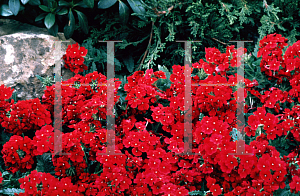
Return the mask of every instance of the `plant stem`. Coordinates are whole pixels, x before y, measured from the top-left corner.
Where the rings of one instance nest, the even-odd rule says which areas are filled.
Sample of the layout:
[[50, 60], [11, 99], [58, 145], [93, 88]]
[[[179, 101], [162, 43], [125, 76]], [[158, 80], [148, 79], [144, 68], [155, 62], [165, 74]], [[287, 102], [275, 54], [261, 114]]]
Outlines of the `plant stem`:
[[101, 169], [101, 170], [95, 173], [96, 174], [97, 174], [103, 171], [103, 169]]
[[287, 136], [288, 136], [290, 132], [290, 129], [287, 134], [284, 138], [285, 140]]
[[85, 151], [84, 145], [81, 144], [81, 146], [83, 150], [86, 163], [88, 167], [88, 173], [90, 169], [89, 170], [89, 166], [87, 158]]
[[152, 20], [152, 28], [151, 29], [149, 42], [146, 50], [142, 60], [141, 61], [140, 65], [139, 66], [136, 70], [139, 70], [142, 64], [143, 64], [143, 60], [144, 61], [147, 54], [149, 50], [149, 48], [151, 44], [153, 33], [154, 22]]
[[253, 78], [256, 78], [251, 74], [245, 69], [243, 70]]

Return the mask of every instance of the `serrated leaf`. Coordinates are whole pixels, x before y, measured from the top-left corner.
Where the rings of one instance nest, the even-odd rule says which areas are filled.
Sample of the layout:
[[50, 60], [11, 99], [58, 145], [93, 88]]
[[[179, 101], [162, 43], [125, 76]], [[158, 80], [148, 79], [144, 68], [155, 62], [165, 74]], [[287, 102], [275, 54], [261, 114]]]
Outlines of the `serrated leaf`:
[[238, 132], [236, 128], [232, 128], [234, 129], [230, 132], [234, 142], [239, 140], [243, 140], [243, 136], [239, 131]]
[[204, 116], [203, 112], [202, 114], [201, 112], [199, 115], [199, 121], [203, 121], [202, 120]]
[[46, 7], [48, 6], [43, 5], [39, 5], [40, 9], [41, 9], [46, 12], [50, 12], [50, 8]]
[[290, 192], [289, 190], [287, 190], [283, 191], [280, 195], [281, 196], [288, 196]]
[[167, 80], [168, 79], [170, 79], [171, 74], [167, 68], [163, 65], [164, 66], [158, 65], [159, 70], [165, 72]]
[[35, 76], [42, 82], [44, 81], [44, 78], [38, 75]]
[[84, 3], [90, 8], [94, 8], [94, 0], [83, 0]]
[[30, 1], [28, 0], [21, 0], [22, 4], [24, 4], [24, 5], [28, 3]]
[[95, 62], [92, 62], [91, 72], [97, 71], [97, 68]]
[[55, 21], [55, 14], [49, 13], [45, 18], [44, 23], [47, 28], [48, 29], [49, 29], [54, 25]]
[[166, 79], [158, 79], [157, 84], [158, 88], [164, 91], [171, 86], [170, 76], [171, 74], [168, 69], [164, 66], [158, 65], [158, 67], [159, 71], [163, 71], [166, 75]]
[[137, 16], [143, 20], [145, 20], [147, 19], [143, 16], [146, 12], [144, 7], [143, 6], [143, 5], [140, 0], [127, 0], [127, 1], [132, 9], [135, 13], [140, 14]]
[[201, 195], [201, 196], [204, 195], [203, 191], [197, 190], [187, 193], [192, 196]]
[[86, 16], [81, 12], [77, 10], [75, 10], [77, 13], [80, 27], [82, 28], [85, 34], [88, 34], [88, 21]]
[[[120, 100], [119, 98], [121, 104], [125, 102], [125, 99], [127, 95], [125, 95], [127, 94], [121, 91], [118, 91], [118, 94], [116, 95], [120, 96]], [[126, 106], [122, 107], [120, 108], [124, 110], [126, 109]]]
[[39, 21], [43, 19], [44, 19], [47, 14], [48, 13], [44, 13], [40, 14], [40, 15], [36, 17], [35, 22]]
[[51, 155], [44, 154], [42, 155], [38, 155], [37, 158], [37, 165], [36, 170], [39, 172], [43, 172], [52, 174], [55, 173], [54, 168], [52, 161]]
[[20, 0], [9, 0], [9, 4], [8, 2], [9, 8], [15, 16], [17, 15], [20, 9]]
[[277, 25], [277, 26], [280, 30], [287, 31], [287, 29], [280, 25]]
[[4, 171], [2, 174], [2, 177], [10, 174], [8, 171]]
[[69, 20], [68, 24], [64, 27], [64, 34], [67, 40], [68, 39], [72, 37], [70, 36], [72, 36], [75, 29], [75, 19], [73, 14], [71, 10], [70, 9], [68, 16], [69, 16]]
[[119, 3], [119, 10], [120, 20], [122, 24], [126, 24], [128, 20], [129, 16], [129, 9], [126, 5], [126, 4], [121, 1]]
[[132, 56], [127, 57], [129, 58], [124, 58], [123, 60], [126, 66], [127, 70], [131, 73], [133, 72], [135, 64], [134, 66], [134, 60]]
[[10, 188], [5, 188], [7, 189], [0, 190], [0, 193], [8, 195], [14, 195], [15, 193], [20, 194], [18, 193], [23, 193], [26, 191], [22, 189]]
[[8, 5], [2, 5], [0, 9], [0, 15], [3, 16], [9, 16], [13, 15], [12, 11], [10, 10]]
[[40, 3], [41, 5], [40, 0], [30, 0], [29, 3], [31, 5], [40, 5]]
[[3, 131], [1, 134], [1, 142], [3, 142], [3, 144], [7, 142], [8, 140], [9, 142], [9, 140], [12, 135], [13, 134], [9, 133]]
[[106, 9], [114, 5], [117, 1], [118, 0], [100, 0], [98, 3], [98, 8], [102, 9]]

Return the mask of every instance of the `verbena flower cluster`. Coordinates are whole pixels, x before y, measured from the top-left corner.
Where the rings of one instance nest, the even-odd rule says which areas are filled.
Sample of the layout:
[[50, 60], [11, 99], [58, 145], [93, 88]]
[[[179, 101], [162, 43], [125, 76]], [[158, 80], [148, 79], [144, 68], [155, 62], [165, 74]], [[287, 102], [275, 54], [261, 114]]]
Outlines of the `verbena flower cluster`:
[[[21, 101], [17, 103], [4, 101], [12, 95], [12, 89], [0, 85], [0, 122], [6, 131], [14, 134], [3, 147], [2, 154], [8, 170], [13, 173], [19, 170], [22, 172], [31, 171], [29, 175], [19, 180], [25, 192], [18, 195], [76, 195], [80, 196], [93, 195], [101, 196], [110, 195], [158, 195], [173, 196], [188, 195], [189, 191], [200, 190], [206, 187], [209, 195], [217, 196], [223, 194], [227, 196], [239, 195], [244, 196], [262, 196], [273, 195], [274, 191], [285, 188], [287, 179], [291, 191], [297, 193], [300, 189], [300, 172], [295, 166], [299, 160], [299, 146], [287, 156], [282, 157], [275, 147], [269, 145], [269, 141], [279, 136], [285, 136], [290, 132], [289, 138], [300, 142], [299, 119], [300, 108], [297, 104], [291, 109], [280, 110], [279, 103], [299, 101], [300, 65], [299, 61], [300, 41], [289, 47], [282, 59], [282, 50], [288, 40], [274, 33], [262, 39], [258, 55], [262, 55], [261, 68], [269, 77], [288, 78], [293, 89], [288, 92], [272, 87], [263, 94], [256, 90], [257, 81], [245, 79], [245, 99], [249, 93], [259, 98], [263, 106], [258, 108], [249, 117], [245, 131], [248, 136], [255, 136], [257, 129], [262, 126], [266, 134], [262, 133], [249, 145], [245, 144], [245, 152], [254, 155], [228, 155], [237, 151], [236, 145], [229, 132], [236, 127], [237, 95], [230, 86], [192, 86], [192, 102], [189, 108], [185, 108], [184, 100], [185, 94], [185, 83], [184, 66], [174, 65], [170, 79], [173, 85], [164, 92], [155, 85], [158, 79], [167, 79], [164, 72], [151, 70], [134, 72], [125, 85], [127, 108], [116, 118], [115, 141], [116, 152], [123, 155], [105, 155], [107, 147], [106, 114], [107, 99], [114, 99], [114, 103], [118, 105], [117, 91], [122, 82], [115, 81], [114, 97], [107, 97], [106, 77], [100, 73], [95, 72], [88, 74], [84, 77], [78, 74], [62, 84], [62, 125], [68, 128], [62, 132], [62, 152], [67, 155], [54, 155], [54, 128], [52, 124], [54, 105], [54, 85], [46, 89], [41, 103], [37, 100]], [[217, 48], [206, 48], [206, 59], [193, 64], [193, 69], [203, 69], [209, 76], [203, 81], [197, 75], [191, 77], [193, 84], [211, 84], [226, 83], [236, 85], [237, 74], [227, 74], [230, 67], [236, 67], [241, 59], [237, 54], [237, 50], [231, 45], [223, 55]], [[175, 155], [184, 151], [184, 113], [185, 109], [192, 109], [191, 123], [193, 152], [201, 155]], [[33, 170], [34, 158], [45, 153], [52, 153], [52, 161], [55, 168], [55, 176]], [[66, 65], [73, 71], [78, 72], [69, 66], [72, 58], [87, 54], [85, 50], [76, 45], [67, 49]], [[30, 131], [34, 133], [33, 137], [20, 137]], [[238, 111], [238, 115], [249, 112], [247, 104], [244, 111]], [[268, 113], [266, 108], [272, 108], [277, 114]], [[199, 114], [207, 114], [200, 121]], [[75, 64], [83, 65], [79, 58]], [[92, 84], [78, 86], [74, 88], [74, 84]], [[91, 168], [92, 163], [97, 168]], [[161, 128], [155, 129], [158, 124]]]
[[78, 43], [71, 45], [69, 45], [66, 51], [66, 53], [63, 57], [63, 59], [65, 63], [65, 67], [69, 69], [76, 74], [83, 71], [83, 70], [87, 70], [87, 66], [84, 63], [84, 59], [83, 57], [87, 55], [87, 49], [86, 49], [83, 47], [79, 47]]

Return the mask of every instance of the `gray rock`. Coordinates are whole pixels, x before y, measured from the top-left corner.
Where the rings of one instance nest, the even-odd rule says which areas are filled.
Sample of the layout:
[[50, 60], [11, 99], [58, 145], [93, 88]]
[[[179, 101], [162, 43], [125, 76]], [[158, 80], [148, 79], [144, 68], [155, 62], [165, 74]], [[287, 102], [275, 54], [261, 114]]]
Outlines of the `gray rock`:
[[[36, 78], [36, 75], [45, 76], [53, 76], [53, 70], [55, 66], [54, 51], [54, 45], [55, 41], [67, 41], [62, 33], [58, 33], [57, 37], [49, 35], [46, 29], [36, 27], [13, 20], [9, 19], [0, 19], [0, 83], [12, 88], [16, 90], [18, 100], [25, 100], [37, 98], [41, 98], [46, 87], [42, 87], [41, 81]], [[61, 61], [62, 69], [62, 73], [61, 73], [63, 80], [71, 79], [75, 74], [69, 70], [64, 68], [63, 61]], [[76, 42], [70, 38], [69, 42], [62, 42], [61, 47], [61, 55], [65, 54], [67, 46]]]

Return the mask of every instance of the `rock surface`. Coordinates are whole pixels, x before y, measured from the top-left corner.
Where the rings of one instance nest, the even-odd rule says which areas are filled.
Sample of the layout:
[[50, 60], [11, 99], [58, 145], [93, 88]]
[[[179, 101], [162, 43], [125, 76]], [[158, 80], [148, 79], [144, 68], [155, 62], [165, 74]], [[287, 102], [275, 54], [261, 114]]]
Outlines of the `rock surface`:
[[[30, 25], [21, 23], [17, 21], [9, 19], [0, 19], [0, 84], [3, 84], [14, 89], [17, 94], [18, 100], [25, 100], [37, 98], [41, 98], [46, 87], [42, 87], [41, 81], [36, 78], [36, 75], [45, 76], [53, 76], [53, 70], [55, 66], [54, 52], [54, 47], [55, 41], [67, 41], [62, 33], [58, 33], [57, 37], [49, 35], [46, 29], [40, 28]], [[62, 72], [61, 74], [64, 81], [74, 76], [75, 74], [69, 70], [64, 68], [62, 63]], [[65, 54], [67, 46], [76, 42], [70, 38], [69, 42], [62, 42], [61, 47], [61, 55]]]

